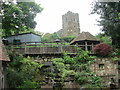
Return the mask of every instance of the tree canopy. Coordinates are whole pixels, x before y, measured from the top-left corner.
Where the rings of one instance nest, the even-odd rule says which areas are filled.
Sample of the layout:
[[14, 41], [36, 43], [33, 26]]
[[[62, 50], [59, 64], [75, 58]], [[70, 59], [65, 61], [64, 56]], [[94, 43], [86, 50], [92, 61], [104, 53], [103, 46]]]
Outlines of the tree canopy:
[[98, 25], [102, 26], [102, 30], [105, 34], [106, 35], [110, 36], [112, 40], [112, 44], [116, 46], [116, 47], [120, 47], [120, 29], [119, 31], [120, 23], [120, 2], [96, 2], [94, 5], [93, 12], [91, 13], [96, 13], [100, 15], [101, 20], [97, 22], [101, 23]]
[[21, 33], [22, 32], [31, 31], [35, 28], [36, 24], [35, 20], [33, 19], [36, 17], [37, 13], [39, 13], [44, 9], [39, 6], [41, 5], [39, 5], [34, 2], [17, 2], [14, 4], [11, 2], [6, 2], [8, 3], [4, 3], [2, 4], [2, 8], [1, 12], [3, 17], [2, 18], [2, 22], [3, 36], [7, 37], [13, 34]]

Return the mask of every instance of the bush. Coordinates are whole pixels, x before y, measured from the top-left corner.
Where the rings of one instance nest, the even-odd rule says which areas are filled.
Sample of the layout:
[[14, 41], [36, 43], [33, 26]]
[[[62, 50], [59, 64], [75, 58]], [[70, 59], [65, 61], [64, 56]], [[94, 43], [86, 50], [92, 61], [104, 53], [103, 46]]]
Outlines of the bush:
[[112, 47], [104, 43], [103, 43], [96, 45], [93, 49], [94, 53], [95, 53], [100, 56], [105, 56], [109, 55], [112, 51]]
[[65, 36], [67, 37], [63, 37], [59, 39], [66, 41], [66, 42], [70, 42], [76, 37], [74, 36]]

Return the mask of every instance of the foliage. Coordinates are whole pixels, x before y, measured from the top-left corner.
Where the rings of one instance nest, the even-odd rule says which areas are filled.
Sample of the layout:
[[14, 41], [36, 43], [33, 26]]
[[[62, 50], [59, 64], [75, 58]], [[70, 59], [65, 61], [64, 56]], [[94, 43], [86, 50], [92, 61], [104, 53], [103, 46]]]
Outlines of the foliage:
[[86, 84], [88, 79], [85, 75], [85, 73], [76, 72], [75, 77], [76, 81], [81, 85], [85, 84], [85, 82]]
[[112, 44], [119, 48], [120, 46], [120, 38], [119, 40], [120, 36], [120, 29], [119, 31], [120, 23], [120, 2], [103, 2], [105, 3], [101, 2], [95, 2], [93, 9], [92, 14], [96, 13], [101, 16], [100, 17], [101, 19], [97, 22], [101, 23], [98, 25], [102, 26], [102, 30], [106, 36], [107, 35], [110, 36], [112, 40]]
[[53, 41], [60, 38], [59, 37], [57, 34], [58, 33], [49, 34], [51, 33], [45, 33], [47, 34], [43, 35], [42, 40], [44, 42], [48, 42]]
[[38, 87], [35, 86], [37, 86], [37, 82], [25, 81], [23, 84], [23, 85], [16, 87], [19, 88], [29, 88], [27, 87], [32, 88], [34, 89]]
[[87, 85], [87, 88], [102, 88], [103, 86], [104, 85], [100, 82], [104, 81], [100, 78], [102, 77], [93, 76], [88, 78], [90, 79], [88, 80], [90, 84]]
[[80, 48], [78, 49], [78, 53], [76, 57], [74, 57], [74, 61], [75, 59], [78, 64], [78, 62], [86, 64], [87, 63], [94, 60], [95, 57], [94, 56], [90, 56], [88, 51], [85, 51]]
[[59, 39], [63, 40], [67, 42], [71, 42], [75, 37], [76, 36], [65, 36], [67, 37], [62, 37]]
[[2, 36], [2, 29], [0, 29], [0, 39]]
[[120, 58], [118, 57], [113, 57], [112, 59], [113, 61], [117, 61], [120, 62]]
[[42, 41], [44, 42], [55, 41], [53, 40], [60, 39], [58, 40], [64, 41], [70, 43], [75, 37], [76, 36], [71, 36], [61, 37], [56, 33], [51, 33], [53, 34], [47, 33], [44, 35], [43, 34]]
[[34, 19], [36, 16], [38, 12], [39, 14], [42, 10], [43, 9], [39, 6], [41, 5], [39, 5], [34, 2], [16, 2], [16, 4], [14, 4], [11, 2], [6, 2], [8, 3], [4, 3], [3, 2], [2, 7], [1, 13], [3, 14], [2, 23], [3, 35], [6, 37], [10, 36], [10, 35], [19, 33], [23, 32], [32, 31], [32, 29], [34, 29], [36, 25], [36, 21], [35, 23]]
[[98, 39], [103, 43], [105, 43], [109, 45], [112, 45], [112, 41], [110, 37], [106, 35], [101, 34], [97, 34], [99, 35], [96, 35], [97, 40]]
[[38, 83], [34, 81], [35, 77], [36, 77], [36, 73], [40, 73], [40, 68], [44, 65], [40, 64], [39, 64], [33, 61], [31, 61], [30, 57], [24, 58], [22, 56], [14, 54], [11, 52], [9, 52], [9, 54], [11, 61], [12, 62], [8, 63], [8, 67], [6, 68], [7, 76], [8, 84], [10, 88], [27, 88], [25, 87], [30, 88], [36, 88], [38, 87]]
[[105, 56], [109, 55], [112, 51], [112, 50], [111, 46], [108, 45], [104, 43], [103, 43], [96, 45], [93, 49], [93, 50], [97, 55], [101, 56]]
[[64, 62], [67, 64], [75, 64], [76, 63], [74, 59], [67, 55], [67, 53], [64, 53], [64, 57], [62, 58], [64, 58]]
[[100, 77], [96, 76], [95, 75], [95, 74], [90, 71], [88, 67], [91, 62], [93, 62], [95, 57], [93, 56], [89, 56], [89, 52], [83, 51], [82, 49], [78, 49], [78, 54], [74, 57], [70, 57], [69, 54], [68, 56], [66, 52], [63, 57], [64, 58], [56, 58], [52, 60], [53, 64], [55, 65], [55, 69], [57, 70], [60, 75], [62, 82], [63, 82], [61, 86], [63, 86], [65, 80], [71, 76], [71, 75], [75, 77], [72, 78], [81, 85], [86, 85], [86, 87], [90, 86], [95, 85], [94, 88], [97, 87], [102, 87], [101, 81], [102, 82]]
[[120, 56], [120, 49], [114, 49], [114, 53], [113, 51], [112, 56]]

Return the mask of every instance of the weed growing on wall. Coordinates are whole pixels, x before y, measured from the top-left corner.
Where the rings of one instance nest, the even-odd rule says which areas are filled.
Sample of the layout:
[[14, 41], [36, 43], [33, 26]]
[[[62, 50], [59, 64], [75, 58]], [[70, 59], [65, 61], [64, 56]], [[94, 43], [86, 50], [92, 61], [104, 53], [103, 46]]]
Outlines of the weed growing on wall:
[[40, 83], [34, 81], [36, 77], [36, 74], [39, 73], [40, 73], [40, 69], [42, 66], [42, 64], [39, 64], [33, 61], [31, 61], [30, 57], [24, 58], [24, 57], [20, 55], [14, 54], [11, 52], [9, 52], [9, 54], [11, 61], [12, 62], [8, 63], [8, 67], [6, 69], [8, 84], [10, 88], [38, 88]]
[[74, 57], [70, 57], [69, 54], [68, 56], [66, 52], [63, 57], [64, 58], [56, 58], [52, 60], [53, 63], [55, 67], [55, 70], [58, 71], [59, 77], [61, 78], [62, 84], [61, 86], [63, 87], [64, 85], [64, 83], [66, 80], [71, 78], [74, 81], [80, 84], [81, 85], [85, 85], [86, 89], [87, 87], [90, 88], [88, 87], [93, 88], [91, 87], [95, 88], [102, 87], [102, 79], [99, 77], [94, 74], [96, 73], [92, 73], [89, 68], [90, 63], [94, 61], [95, 57], [93, 56], [89, 56], [89, 52], [83, 51], [82, 49], [78, 49], [78, 54]]

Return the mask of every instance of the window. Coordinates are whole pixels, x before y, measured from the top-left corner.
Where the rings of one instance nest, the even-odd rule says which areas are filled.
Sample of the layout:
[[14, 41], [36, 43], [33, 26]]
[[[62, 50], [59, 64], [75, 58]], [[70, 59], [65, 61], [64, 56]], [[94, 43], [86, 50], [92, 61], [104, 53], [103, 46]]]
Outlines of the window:
[[99, 69], [104, 69], [104, 64], [99, 64]]

